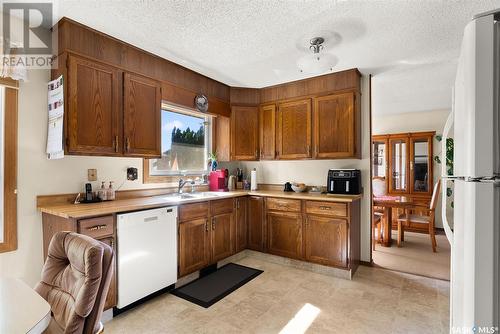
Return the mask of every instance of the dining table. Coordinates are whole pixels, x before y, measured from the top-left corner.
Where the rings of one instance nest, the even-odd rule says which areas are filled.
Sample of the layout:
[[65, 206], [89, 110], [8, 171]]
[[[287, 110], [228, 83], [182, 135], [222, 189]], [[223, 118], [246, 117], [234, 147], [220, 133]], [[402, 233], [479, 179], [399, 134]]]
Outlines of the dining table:
[[48, 326], [51, 320], [51, 309], [49, 303], [44, 299], [33, 289], [21, 280], [16, 278], [4, 277], [0, 277], [0, 333], [19, 334], [38, 334], [43, 332]]
[[413, 197], [405, 196], [382, 196], [376, 197], [374, 196], [372, 200], [373, 206], [383, 207], [384, 212], [384, 216], [382, 220], [382, 236], [380, 244], [386, 247], [390, 247], [392, 242], [392, 208], [399, 208], [406, 209], [414, 205]]

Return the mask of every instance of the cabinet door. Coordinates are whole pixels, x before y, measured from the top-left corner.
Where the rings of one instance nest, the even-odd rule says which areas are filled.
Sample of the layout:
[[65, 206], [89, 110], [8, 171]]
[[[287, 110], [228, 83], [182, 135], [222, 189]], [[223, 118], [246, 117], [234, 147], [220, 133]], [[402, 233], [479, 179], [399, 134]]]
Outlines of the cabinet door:
[[248, 231], [248, 248], [259, 251], [265, 251], [265, 235], [264, 206], [264, 202], [263, 198], [251, 196], [248, 200], [248, 213], [247, 217]]
[[122, 98], [122, 81], [121, 72], [116, 68], [74, 56], [69, 56], [68, 79], [68, 89], [67, 134], [67, 150], [69, 154], [100, 155], [122, 155], [122, 132], [121, 104]]
[[211, 219], [211, 236], [212, 234], [211, 243], [212, 251], [211, 262], [215, 263], [216, 262], [232, 255], [233, 253], [233, 245], [234, 241], [233, 237], [234, 233], [234, 216], [232, 212], [230, 213], [226, 213], [214, 216]]
[[266, 216], [267, 217], [268, 233], [268, 249], [269, 253], [292, 258], [297, 258], [299, 259], [303, 257], [302, 236], [302, 218], [301, 214], [280, 212], [268, 212]]
[[344, 158], [355, 157], [356, 139], [354, 93], [345, 93], [320, 97], [314, 99], [314, 118], [313, 122], [314, 142], [314, 158]]
[[213, 149], [217, 154], [218, 161], [225, 162], [230, 161], [230, 117], [218, 116], [213, 118], [213, 122], [214, 138], [214, 147]]
[[183, 276], [190, 273], [203, 268], [209, 264], [210, 255], [209, 246], [210, 241], [209, 234], [209, 228], [208, 219], [204, 218], [179, 223], [179, 258], [179, 276]]
[[410, 193], [417, 195], [431, 195], [433, 187], [432, 159], [433, 149], [432, 144], [433, 136], [429, 135], [430, 136], [414, 137], [415, 136], [410, 137], [410, 171], [409, 175], [410, 185], [409, 183]]
[[235, 253], [239, 252], [247, 248], [247, 234], [248, 236], [247, 229], [248, 229], [247, 224], [247, 211], [248, 199], [245, 197], [241, 197], [236, 199], [236, 242]]
[[305, 260], [325, 265], [331, 265], [347, 267], [347, 240], [348, 236], [347, 229], [347, 221], [343, 219], [339, 219], [333, 218], [308, 215], [305, 222]]
[[279, 104], [278, 113], [278, 147], [277, 154], [279, 159], [299, 159], [311, 157], [311, 122], [312, 118], [311, 109], [311, 99], [296, 101]]
[[273, 103], [272, 105], [263, 106], [260, 110], [260, 122], [259, 126], [260, 138], [260, 160], [271, 160], [275, 158], [276, 146], [276, 107]]
[[[116, 271], [115, 260], [113, 260], [113, 273], [110, 284], [107, 296], [104, 307], [104, 310], [106, 310], [116, 306], [117, 302], [117, 290]], [[108, 245], [113, 249], [114, 255], [114, 259], [116, 259], [116, 250], [115, 245], [114, 238], [110, 237], [109, 238], [99, 239], [98, 240]]]
[[161, 157], [161, 86], [157, 81], [144, 77], [125, 72], [124, 81], [124, 121], [125, 155], [129, 156], [146, 157]]
[[258, 127], [259, 111], [257, 107], [249, 107], [233, 106], [231, 114], [231, 140], [232, 160], [258, 160]]
[[408, 175], [409, 171], [408, 162], [409, 153], [408, 144], [408, 137], [399, 137], [389, 138], [389, 153], [390, 165], [389, 192], [391, 194], [404, 194], [408, 192]]

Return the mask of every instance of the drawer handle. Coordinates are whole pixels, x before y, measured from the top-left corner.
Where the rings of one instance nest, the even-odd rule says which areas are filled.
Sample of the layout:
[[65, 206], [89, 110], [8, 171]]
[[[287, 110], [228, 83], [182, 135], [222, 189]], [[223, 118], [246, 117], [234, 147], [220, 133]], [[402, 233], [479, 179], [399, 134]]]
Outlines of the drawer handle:
[[104, 229], [106, 229], [108, 226], [104, 224], [102, 225], [97, 225], [87, 228], [88, 230], [93, 231]]
[[320, 210], [331, 210], [331, 207], [327, 206], [320, 206], [320, 208], [319, 206]]

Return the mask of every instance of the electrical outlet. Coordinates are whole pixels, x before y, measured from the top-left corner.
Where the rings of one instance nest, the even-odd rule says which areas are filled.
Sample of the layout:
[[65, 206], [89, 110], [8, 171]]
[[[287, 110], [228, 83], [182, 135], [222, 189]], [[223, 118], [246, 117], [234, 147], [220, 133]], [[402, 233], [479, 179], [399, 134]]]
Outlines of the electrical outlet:
[[127, 170], [127, 180], [132, 181], [137, 180], [138, 176], [138, 172], [137, 168], [132, 167], [128, 167]]
[[88, 169], [88, 181], [97, 181], [97, 169]]

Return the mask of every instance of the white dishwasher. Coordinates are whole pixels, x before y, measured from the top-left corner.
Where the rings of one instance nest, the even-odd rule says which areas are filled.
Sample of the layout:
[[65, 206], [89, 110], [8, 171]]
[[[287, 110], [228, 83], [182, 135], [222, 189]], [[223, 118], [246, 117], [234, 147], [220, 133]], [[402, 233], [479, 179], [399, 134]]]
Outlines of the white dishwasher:
[[118, 277], [118, 298], [117, 307], [122, 308], [138, 300], [177, 282], [177, 207], [166, 207], [157, 209], [147, 210], [117, 215]]

